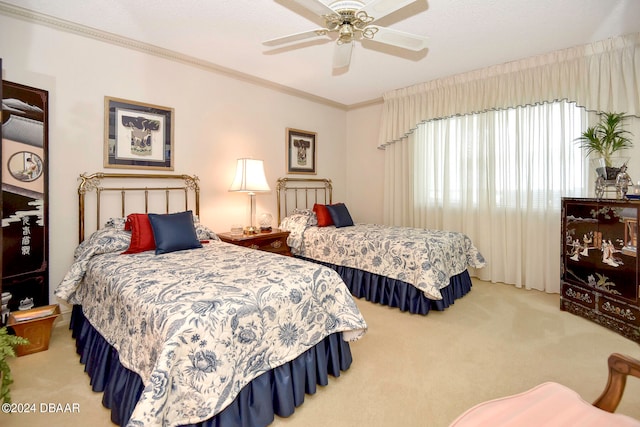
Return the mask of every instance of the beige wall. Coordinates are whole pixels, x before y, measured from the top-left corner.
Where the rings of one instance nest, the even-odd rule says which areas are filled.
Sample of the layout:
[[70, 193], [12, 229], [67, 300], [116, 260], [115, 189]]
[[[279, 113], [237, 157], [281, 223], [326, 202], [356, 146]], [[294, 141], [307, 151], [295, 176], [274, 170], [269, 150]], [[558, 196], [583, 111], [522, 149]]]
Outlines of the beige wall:
[[349, 111], [347, 117], [346, 145], [347, 149], [347, 168], [346, 172], [347, 188], [346, 200], [348, 201], [347, 205], [354, 221], [359, 222], [383, 224], [383, 193], [384, 151], [377, 149], [380, 120], [382, 112], [382, 102], [379, 103]]
[[[358, 221], [381, 220], [381, 184], [382, 152], [375, 149], [380, 107], [368, 107], [347, 111], [193, 66], [6, 16], [0, 15], [0, 56], [3, 60], [2, 79], [49, 91], [50, 295], [71, 265], [73, 250], [77, 243], [77, 178], [82, 172], [123, 171], [103, 168], [104, 96], [116, 97], [174, 108], [175, 173], [195, 174], [201, 179], [201, 221], [217, 231], [225, 231], [240, 218], [249, 218], [247, 194], [227, 192], [235, 169], [235, 160], [241, 156], [264, 159], [267, 178], [273, 189], [276, 179], [285, 175], [285, 128], [290, 127], [317, 132], [317, 177], [331, 177], [335, 186], [334, 200], [345, 201]], [[275, 216], [276, 196], [273, 192], [257, 195], [257, 213], [270, 212]]]

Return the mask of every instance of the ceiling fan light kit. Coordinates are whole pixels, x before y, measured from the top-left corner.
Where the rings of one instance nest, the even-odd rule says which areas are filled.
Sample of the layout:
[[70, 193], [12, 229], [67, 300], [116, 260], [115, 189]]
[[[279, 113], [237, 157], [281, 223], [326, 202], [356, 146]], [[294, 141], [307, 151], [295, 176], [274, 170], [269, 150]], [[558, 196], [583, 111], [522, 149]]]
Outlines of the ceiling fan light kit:
[[367, 4], [361, 1], [349, 0], [340, 0], [327, 5], [317, 0], [294, 0], [294, 2], [323, 18], [326, 27], [318, 29], [277, 38], [262, 43], [267, 46], [278, 46], [319, 37], [325, 37], [332, 33], [337, 33], [337, 44], [334, 54], [333, 68], [343, 68], [349, 66], [354, 42], [364, 39], [415, 51], [427, 48], [427, 37], [408, 33], [388, 28], [371, 25], [371, 23], [418, 0], [373, 0]]

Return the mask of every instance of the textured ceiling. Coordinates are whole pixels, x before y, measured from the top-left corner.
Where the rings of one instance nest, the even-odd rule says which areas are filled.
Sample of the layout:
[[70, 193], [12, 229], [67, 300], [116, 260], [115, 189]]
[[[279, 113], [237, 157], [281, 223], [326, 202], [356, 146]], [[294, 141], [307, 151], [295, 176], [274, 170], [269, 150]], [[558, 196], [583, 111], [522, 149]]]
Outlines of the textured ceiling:
[[[443, 77], [621, 35], [640, 31], [640, 0], [419, 0], [377, 21], [378, 25], [430, 37], [429, 49], [421, 52], [409, 52], [372, 42], [356, 42], [350, 67], [337, 73], [332, 68], [334, 41], [310, 41], [270, 51], [262, 45], [262, 41], [321, 27], [322, 20], [290, 0], [0, 0], [0, 4], [12, 5], [180, 53], [215, 65], [348, 106], [353, 106], [379, 98], [387, 91]], [[321, 0], [328, 5], [334, 0]]]

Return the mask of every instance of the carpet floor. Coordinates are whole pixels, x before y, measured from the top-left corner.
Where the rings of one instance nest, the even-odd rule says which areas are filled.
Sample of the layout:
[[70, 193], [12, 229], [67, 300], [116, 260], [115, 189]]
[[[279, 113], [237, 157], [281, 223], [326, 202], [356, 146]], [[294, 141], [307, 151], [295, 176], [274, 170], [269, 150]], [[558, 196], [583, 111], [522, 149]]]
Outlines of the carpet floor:
[[[468, 408], [483, 401], [524, 391], [545, 381], [555, 381], [570, 387], [590, 403], [599, 396], [607, 381], [607, 358], [613, 351], [640, 358], [640, 345], [594, 323], [559, 310], [559, 295], [520, 289], [510, 285], [490, 283], [474, 279], [472, 291], [443, 312], [431, 312], [426, 316], [413, 315], [362, 300], [355, 300], [368, 323], [369, 330], [365, 337], [351, 346], [354, 361], [350, 369], [307, 398], [290, 418], [277, 418], [271, 426], [338, 427], [368, 426], [445, 427]], [[57, 427], [76, 425], [111, 426], [110, 412], [101, 405], [102, 394], [92, 392], [66, 321], [61, 316], [54, 325], [49, 350], [9, 360], [15, 382], [10, 390], [15, 404], [36, 404], [36, 413], [0, 414], [0, 425], [4, 427], [30, 426]], [[631, 377], [618, 412], [640, 419], [640, 380]], [[68, 404], [74, 413], [58, 412]]]

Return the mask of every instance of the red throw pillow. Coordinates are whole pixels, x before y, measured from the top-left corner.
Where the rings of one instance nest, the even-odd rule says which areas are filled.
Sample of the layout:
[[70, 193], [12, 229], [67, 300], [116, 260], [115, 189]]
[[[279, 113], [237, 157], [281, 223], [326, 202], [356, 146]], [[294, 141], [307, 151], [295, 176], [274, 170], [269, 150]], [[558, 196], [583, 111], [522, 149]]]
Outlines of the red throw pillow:
[[334, 224], [331, 216], [328, 209], [327, 209], [326, 205], [318, 204], [314, 204], [313, 209], [317, 217], [318, 222], [318, 226], [321, 227], [329, 226]]
[[131, 230], [131, 240], [129, 248], [122, 254], [130, 254], [153, 250], [156, 248], [152, 227], [147, 214], [131, 214], [126, 217], [125, 230]]

